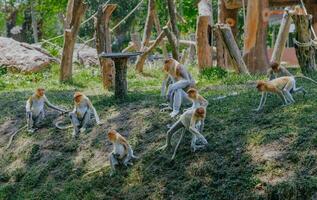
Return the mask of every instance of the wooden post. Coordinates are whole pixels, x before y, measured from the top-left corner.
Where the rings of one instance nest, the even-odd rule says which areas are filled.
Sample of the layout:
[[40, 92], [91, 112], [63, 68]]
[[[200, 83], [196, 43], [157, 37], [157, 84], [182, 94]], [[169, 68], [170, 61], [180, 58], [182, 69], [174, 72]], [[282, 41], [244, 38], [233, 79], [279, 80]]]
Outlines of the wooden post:
[[200, 0], [198, 4], [198, 11], [199, 15], [197, 20], [196, 33], [196, 44], [197, 54], [198, 66], [200, 71], [206, 68], [211, 67], [212, 67], [212, 40], [211, 42], [212, 36], [212, 27], [211, 20], [212, 16], [211, 9], [211, 5], [208, 0]]
[[[110, 53], [112, 52], [111, 45], [111, 37], [109, 25], [110, 18], [114, 10], [116, 9], [117, 5], [113, 4], [106, 4], [108, 5], [101, 6], [98, 10], [95, 20], [96, 20], [95, 25], [96, 43], [96, 47], [98, 55], [102, 53], [103, 52]], [[110, 89], [113, 84], [114, 80], [114, 65], [112, 60], [108, 58], [99, 58], [101, 73], [102, 73], [102, 77], [103, 85], [104, 89]]]
[[223, 42], [226, 49], [231, 57], [231, 59], [233, 62], [231, 63], [236, 71], [239, 73], [244, 74], [249, 74], [248, 68], [247, 67], [243, 59], [239, 48], [234, 38], [233, 34], [229, 25], [227, 25], [219, 24], [217, 27], [217, 31], [219, 31], [218, 35], [222, 36], [221, 37], [222, 42]]
[[288, 11], [288, 9], [285, 9], [285, 13], [284, 13], [283, 17], [279, 31], [276, 42], [275, 41], [274, 49], [272, 55], [271, 62], [281, 63], [280, 62], [285, 48], [286, 42], [288, 38], [291, 21], [291, 15]]
[[70, 0], [68, 1], [67, 10], [64, 34], [64, 43], [62, 57], [61, 62], [60, 81], [66, 81], [71, 79], [72, 77], [72, 69], [73, 53], [77, 35], [80, 27], [80, 23], [85, 11], [86, 11], [87, 5], [83, 0]]
[[[141, 51], [145, 51], [146, 50], [146, 46], [148, 46], [150, 39], [151, 34], [153, 25], [154, 25], [155, 4], [155, 0], [149, 0], [148, 3], [148, 11], [146, 20], [145, 25], [143, 37], [141, 49]], [[137, 72], [142, 73], [143, 73], [143, 68], [145, 60], [139, 56], [138, 57], [136, 63], [136, 68]]]
[[245, 28], [244, 51], [244, 59], [248, 67], [250, 73], [254, 74], [257, 73], [262, 73], [262, 74], [266, 73], [269, 67], [269, 61], [268, 57], [266, 41], [267, 37], [267, 29], [269, 20], [270, 12], [269, 7], [268, 9], [269, 4], [269, 0], [251, 0], [253, 1], [248, 1], [247, 16]]
[[310, 15], [306, 15], [294, 14], [292, 17], [296, 27], [295, 46], [296, 54], [303, 74], [308, 75], [312, 72], [316, 71], [315, 54], [315, 50], [312, 44], [311, 29], [310, 31], [312, 16]]
[[127, 79], [123, 77], [127, 77], [127, 64], [128, 58], [120, 58], [118, 59], [114, 59], [115, 65], [115, 74], [116, 72], [115, 81], [116, 86], [115, 89], [115, 97], [121, 101], [125, 99], [127, 94]]
[[[235, 38], [236, 37], [238, 30], [237, 24], [238, 8], [237, 8], [232, 4], [225, 0], [218, 0], [218, 23], [221, 24], [230, 23], [230, 27]], [[222, 43], [219, 39], [216, 40], [217, 54], [217, 66], [224, 68], [230, 68], [230, 64], [231, 64], [228, 59], [228, 55]], [[235, 9], [230, 9], [233, 8]]]

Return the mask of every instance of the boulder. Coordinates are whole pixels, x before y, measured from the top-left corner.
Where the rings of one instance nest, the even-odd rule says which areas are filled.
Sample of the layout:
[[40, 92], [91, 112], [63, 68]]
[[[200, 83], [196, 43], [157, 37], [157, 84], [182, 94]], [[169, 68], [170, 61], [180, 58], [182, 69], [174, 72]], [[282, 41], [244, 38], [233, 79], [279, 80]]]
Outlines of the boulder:
[[76, 43], [75, 45], [73, 61], [85, 66], [98, 66], [99, 64], [98, 56], [96, 48], [93, 48], [87, 45], [82, 44], [80, 43]]
[[29, 73], [37, 72], [43, 69], [48, 67], [53, 62], [58, 62], [58, 60], [52, 56], [46, 51], [39, 47], [30, 45], [31, 44], [23, 43], [19, 42], [10, 38], [0, 37], [0, 67], [6, 67], [10, 71], [16, 72]]

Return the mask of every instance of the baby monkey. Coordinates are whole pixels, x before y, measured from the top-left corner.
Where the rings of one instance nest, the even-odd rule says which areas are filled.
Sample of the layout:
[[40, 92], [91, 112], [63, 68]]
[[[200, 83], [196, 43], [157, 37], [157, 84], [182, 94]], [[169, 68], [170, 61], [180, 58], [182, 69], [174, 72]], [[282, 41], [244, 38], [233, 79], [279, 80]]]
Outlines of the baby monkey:
[[262, 96], [258, 108], [254, 110], [256, 111], [260, 111], [263, 107], [266, 101], [268, 92], [269, 93], [274, 93], [278, 95], [282, 100], [284, 105], [287, 105], [291, 103], [294, 103], [295, 101], [292, 96], [291, 93], [301, 92], [306, 93], [306, 92], [303, 87], [296, 88], [296, 84], [295, 77], [291, 76], [285, 76], [283, 77], [277, 78], [270, 81], [261, 81], [263, 80], [258, 81], [256, 88], [257, 88], [259, 92], [262, 92]]
[[208, 101], [198, 93], [198, 90], [194, 88], [191, 88], [187, 91], [188, 97], [192, 102], [192, 107], [189, 109], [192, 109], [197, 108], [201, 106], [205, 108], [208, 106]]
[[267, 76], [269, 80], [273, 80], [273, 79], [285, 76], [293, 76], [285, 67], [281, 66], [277, 63], [276, 62], [272, 62], [270, 65], [270, 70], [269, 68]]
[[115, 166], [119, 164], [124, 164], [125, 166], [132, 165], [131, 161], [133, 158], [135, 159], [139, 158], [133, 154], [133, 151], [131, 147], [128, 143], [126, 139], [120, 134], [115, 130], [110, 130], [108, 133], [108, 139], [113, 145], [113, 151], [110, 153], [109, 158], [112, 172], [111, 173], [112, 176], [115, 171]]
[[94, 115], [97, 125], [103, 124], [100, 121], [99, 117], [96, 110], [87, 96], [80, 92], [75, 92], [74, 97], [74, 102], [75, 104], [74, 109], [69, 115], [70, 118], [74, 128], [73, 137], [78, 137], [79, 132], [85, 132], [91, 118], [91, 112]]
[[44, 120], [45, 116], [44, 104], [51, 108], [60, 112], [65, 113], [66, 111], [62, 109], [57, 107], [50, 103], [45, 95], [45, 89], [43, 88], [38, 88], [32, 96], [30, 96], [26, 103], [26, 110], [27, 124], [28, 132], [33, 133], [39, 127], [40, 123]]
[[[188, 110], [181, 115], [179, 120], [168, 130], [166, 138], [166, 144], [160, 148], [159, 149], [159, 150], [170, 149], [171, 147], [171, 139], [174, 134], [179, 130], [182, 129], [191, 133], [192, 133], [191, 148], [194, 153], [197, 149], [204, 148], [208, 143], [204, 136], [197, 130], [196, 125], [199, 121], [202, 122], [204, 121], [206, 114], [205, 108], [203, 107], [199, 107], [197, 108]], [[179, 144], [182, 139], [184, 132], [183, 132], [176, 147], [175, 146], [174, 155], [172, 156], [172, 160], [174, 158]], [[198, 143], [202, 143], [200, 145], [196, 144]]]

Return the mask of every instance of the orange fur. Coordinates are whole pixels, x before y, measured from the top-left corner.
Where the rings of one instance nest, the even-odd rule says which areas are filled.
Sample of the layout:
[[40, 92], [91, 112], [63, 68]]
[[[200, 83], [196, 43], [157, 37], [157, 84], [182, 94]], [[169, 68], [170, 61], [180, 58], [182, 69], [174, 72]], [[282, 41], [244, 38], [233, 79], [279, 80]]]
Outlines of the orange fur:
[[205, 110], [203, 107], [200, 107], [196, 109], [195, 112], [195, 117], [200, 118], [205, 118], [206, 111]]
[[43, 88], [37, 88], [35, 92], [35, 93], [38, 98], [43, 97], [45, 93], [45, 89]]
[[84, 95], [83, 93], [79, 92], [75, 92], [73, 97], [75, 102], [77, 103], [81, 103], [80, 102], [82, 99]]
[[108, 137], [109, 141], [113, 142], [111, 143], [117, 143], [115, 142], [122, 144], [125, 148], [126, 152], [128, 149], [128, 143], [126, 139], [120, 134], [115, 130], [110, 130], [108, 133]]

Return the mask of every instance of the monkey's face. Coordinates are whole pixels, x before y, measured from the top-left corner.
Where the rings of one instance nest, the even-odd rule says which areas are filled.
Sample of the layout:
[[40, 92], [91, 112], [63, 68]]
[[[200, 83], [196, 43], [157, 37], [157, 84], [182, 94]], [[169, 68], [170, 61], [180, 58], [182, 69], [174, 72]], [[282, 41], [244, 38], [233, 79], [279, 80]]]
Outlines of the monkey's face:
[[40, 97], [44, 96], [45, 92], [45, 89], [41, 88], [38, 88], [36, 91], [36, 95]]
[[174, 63], [173, 59], [169, 58], [171, 59], [166, 59], [164, 63], [163, 70], [164, 72], [169, 73], [170, 72], [172, 68]]
[[194, 89], [189, 89], [187, 93], [189, 98], [194, 99], [196, 99], [197, 95], [197, 91]]
[[76, 92], [74, 95], [74, 100], [77, 104], [78, 103], [81, 101], [83, 95], [79, 92]]
[[115, 130], [111, 130], [109, 131], [107, 137], [108, 135], [108, 140], [113, 142], [114, 141], [116, 140], [116, 134], [117, 134]]
[[206, 112], [204, 108], [202, 107], [200, 107], [195, 110], [195, 115], [196, 117], [201, 119], [205, 117]]
[[264, 91], [264, 87], [265, 83], [263, 81], [259, 81], [257, 84], [256, 89], [257, 87], [258, 91]]

